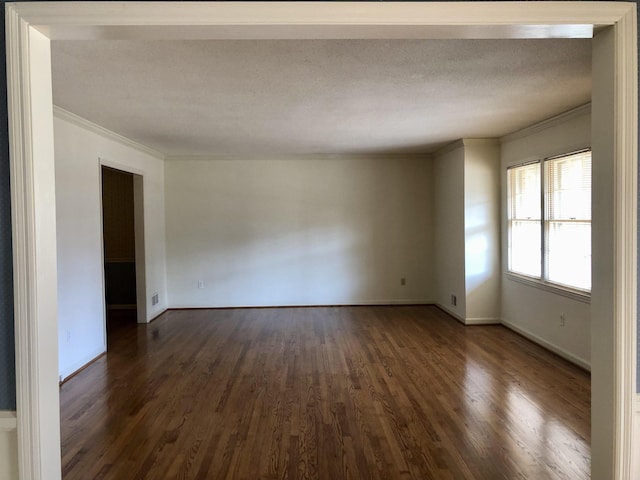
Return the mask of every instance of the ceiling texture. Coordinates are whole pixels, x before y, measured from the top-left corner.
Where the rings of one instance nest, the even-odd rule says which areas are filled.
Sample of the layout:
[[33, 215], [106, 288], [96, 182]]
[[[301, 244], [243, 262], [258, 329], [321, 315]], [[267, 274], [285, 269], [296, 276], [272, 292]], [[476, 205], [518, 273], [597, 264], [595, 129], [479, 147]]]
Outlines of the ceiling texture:
[[591, 101], [591, 41], [587, 39], [545, 39], [537, 40], [350, 40], [52, 41], [52, 51], [54, 104], [130, 139], [171, 156], [263, 156], [309, 154], [354, 154], [431, 152], [456, 139], [502, 136]]

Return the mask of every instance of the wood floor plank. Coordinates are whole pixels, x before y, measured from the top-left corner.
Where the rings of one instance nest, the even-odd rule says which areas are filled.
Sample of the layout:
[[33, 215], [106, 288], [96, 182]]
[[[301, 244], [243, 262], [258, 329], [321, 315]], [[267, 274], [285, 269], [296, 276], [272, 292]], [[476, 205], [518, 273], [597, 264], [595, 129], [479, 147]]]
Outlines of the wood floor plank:
[[553, 479], [588, 479], [590, 467], [590, 375], [502, 326], [464, 326], [433, 306], [380, 306], [201, 310], [169, 311], [149, 325], [125, 324], [109, 329], [109, 353], [61, 386], [62, 462], [64, 480], [126, 479], [434, 479], [438, 480]]

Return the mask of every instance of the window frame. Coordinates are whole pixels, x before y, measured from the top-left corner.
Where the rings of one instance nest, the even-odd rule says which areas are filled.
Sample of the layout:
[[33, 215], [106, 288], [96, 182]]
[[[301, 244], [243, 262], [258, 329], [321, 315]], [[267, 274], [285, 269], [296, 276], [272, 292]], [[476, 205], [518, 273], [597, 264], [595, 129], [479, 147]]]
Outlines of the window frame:
[[[547, 279], [548, 273], [548, 255], [547, 250], [548, 238], [547, 225], [549, 221], [547, 213], [547, 203], [546, 199], [547, 191], [547, 173], [546, 162], [587, 152], [592, 153], [592, 148], [588, 146], [567, 152], [521, 162], [510, 165], [506, 168], [506, 206], [505, 210], [506, 228], [506, 248], [505, 275], [518, 282], [588, 303], [591, 299], [591, 289], [587, 290], [555, 282]], [[540, 277], [510, 270], [511, 230], [510, 205], [511, 201], [509, 175], [509, 170], [538, 164], [540, 177], [540, 262]]]

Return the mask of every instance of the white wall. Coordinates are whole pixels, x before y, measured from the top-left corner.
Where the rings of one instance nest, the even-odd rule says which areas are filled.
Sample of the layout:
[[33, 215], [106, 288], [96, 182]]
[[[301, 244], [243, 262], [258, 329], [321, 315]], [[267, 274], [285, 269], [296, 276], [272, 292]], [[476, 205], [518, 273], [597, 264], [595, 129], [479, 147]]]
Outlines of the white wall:
[[501, 314], [500, 294], [500, 145], [496, 139], [464, 139], [464, 207], [466, 312], [465, 323], [499, 323]]
[[[436, 303], [465, 324], [500, 323], [499, 226], [499, 143], [494, 139], [462, 139], [444, 148], [435, 154], [434, 165], [436, 285]], [[456, 295], [456, 306], [452, 302], [451, 295]]]
[[[175, 159], [166, 161], [166, 199], [169, 302], [172, 307], [407, 303], [432, 301], [432, 186], [431, 161], [427, 158], [412, 156], [394, 157], [332, 156], [277, 159]], [[406, 286], [400, 286], [400, 277], [406, 277]]]
[[[506, 272], [502, 275], [502, 322], [506, 325], [565, 357], [587, 368], [590, 366], [590, 348], [591, 315], [589, 303], [520, 282]], [[573, 151], [590, 146], [591, 115], [588, 108], [582, 108], [557, 119], [503, 138], [501, 143], [502, 209], [502, 249], [503, 255], [502, 268], [503, 272], [507, 271], [506, 178], [507, 167], [528, 161], [535, 160]], [[564, 313], [566, 323], [564, 327], [560, 327], [560, 317]]]
[[[442, 308], [448, 311], [462, 321], [466, 318], [465, 257], [464, 194], [464, 146], [462, 142], [458, 142], [451, 147], [440, 151], [434, 158], [434, 179], [435, 277], [435, 302]], [[455, 307], [451, 302], [452, 293], [458, 298]]]
[[7, 432], [0, 430], [0, 480], [15, 480], [18, 478], [18, 474], [17, 457], [18, 459], [17, 444], [16, 431], [15, 430]]
[[17, 463], [18, 455], [17, 448], [16, 413], [12, 411], [0, 411], [0, 480], [14, 480], [18, 478], [18, 467]]
[[[640, 440], [640, 395], [636, 395], [634, 404], [633, 423], [633, 427], [634, 431], [633, 434], [634, 442]], [[631, 473], [636, 475], [640, 475], [640, 454], [636, 453], [632, 459], [632, 466]]]
[[[102, 130], [64, 111], [56, 110], [54, 121], [55, 151], [58, 279], [59, 374], [64, 378], [104, 351], [106, 346], [104, 313], [103, 272], [101, 224], [101, 160], [111, 166], [143, 175], [144, 189], [144, 224], [145, 232], [147, 321], [165, 309], [167, 304], [164, 199], [164, 161], [133, 147]], [[150, 297], [155, 292], [159, 293], [159, 305], [151, 306]]]

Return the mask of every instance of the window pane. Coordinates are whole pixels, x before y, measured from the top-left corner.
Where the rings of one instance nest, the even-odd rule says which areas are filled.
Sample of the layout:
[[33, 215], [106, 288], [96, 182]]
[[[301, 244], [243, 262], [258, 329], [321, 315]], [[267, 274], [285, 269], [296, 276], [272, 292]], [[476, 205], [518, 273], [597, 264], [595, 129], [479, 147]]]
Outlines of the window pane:
[[510, 168], [507, 173], [508, 203], [508, 269], [513, 272], [536, 277], [541, 277], [541, 188], [540, 163], [536, 163], [518, 167]]
[[546, 178], [546, 219], [551, 220], [591, 220], [591, 152], [584, 152], [550, 160], [545, 162]]
[[509, 237], [509, 270], [513, 272], [531, 276], [541, 277], [541, 222], [533, 220], [516, 221], [510, 222]]
[[540, 163], [532, 164], [508, 169], [509, 219], [541, 219], [541, 205]]
[[547, 276], [549, 281], [585, 290], [591, 290], [591, 224], [587, 222], [573, 222], [551, 221], [548, 227], [548, 239]]
[[546, 224], [545, 251], [546, 279], [553, 282], [589, 291], [591, 287], [591, 152], [582, 152], [545, 161], [545, 218]]

